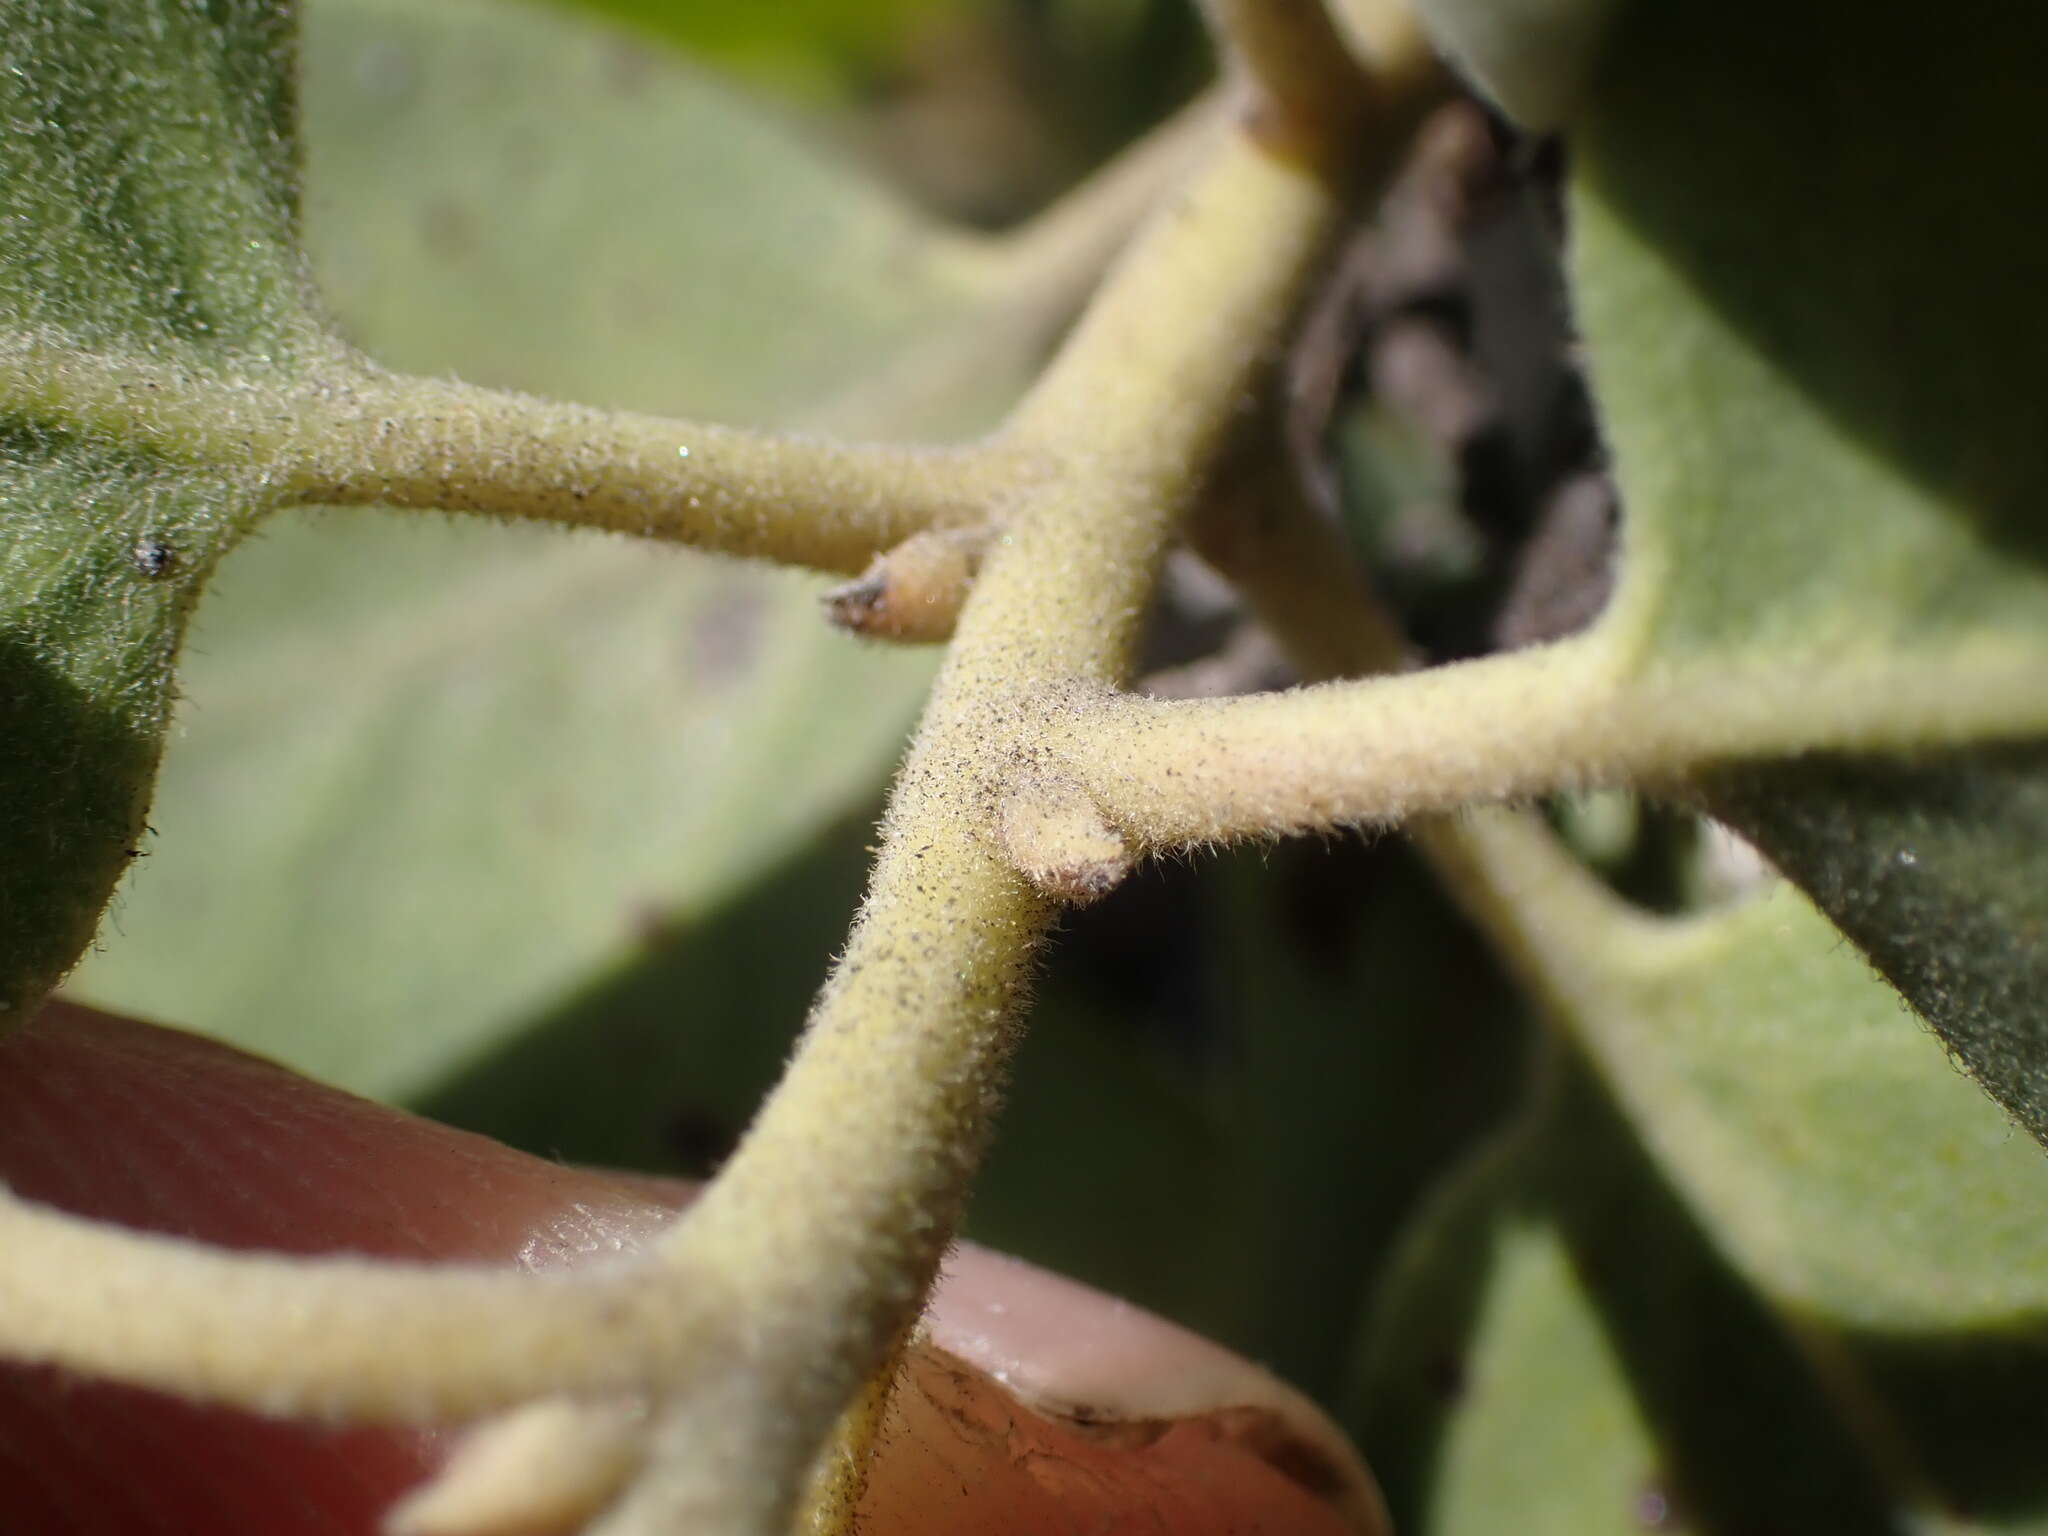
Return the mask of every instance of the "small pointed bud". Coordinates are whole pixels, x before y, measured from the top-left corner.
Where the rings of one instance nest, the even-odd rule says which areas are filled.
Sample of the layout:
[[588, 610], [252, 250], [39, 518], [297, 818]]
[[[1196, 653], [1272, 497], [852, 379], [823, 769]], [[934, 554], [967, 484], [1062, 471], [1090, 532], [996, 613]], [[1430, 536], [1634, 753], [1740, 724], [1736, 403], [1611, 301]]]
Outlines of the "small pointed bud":
[[990, 532], [986, 527], [970, 529], [937, 529], [922, 531], [874, 560], [859, 578], [830, 590], [823, 596], [829, 618], [836, 626], [864, 636], [916, 643], [942, 641], [948, 638], [977, 571]]

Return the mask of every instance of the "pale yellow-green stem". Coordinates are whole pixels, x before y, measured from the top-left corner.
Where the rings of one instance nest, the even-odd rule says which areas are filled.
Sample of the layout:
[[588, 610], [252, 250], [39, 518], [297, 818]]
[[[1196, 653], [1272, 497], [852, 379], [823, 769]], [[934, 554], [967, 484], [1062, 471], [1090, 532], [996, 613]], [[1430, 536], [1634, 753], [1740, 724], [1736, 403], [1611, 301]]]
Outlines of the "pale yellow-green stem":
[[1908, 750], [1963, 739], [2021, 739], [2048, 729], [2048, 695], [2032, 657], [1987, 655], [1970, 670], [1971, 688], [1957, 689], [1953, 661], [1889, 668], [1878, 686], [1852, 665], [1837, 675], [1702, 668], [1659, 674], [1633, 666], [1631, 649], [1598, 628], [1568, 641], [1420, 671], [1240, 699], [1156, 700], [1056, 689], [1045, 695], [1041, 739], [1046, 766], [1085, 789], [1108, 820], [1143, 849], [1165, 849], [1393, 821], [1461, 806], [1603, 784], [1671, 782], [1719, 761], [1798, 754], [1823, 741], [1833, 750]]
[[855, 1522], [860, 1503], [868, 1487], [873, 1457], [878, 1448], [887, 1410], [897, 1383], [898, 1372], [909, 1337], [904, 1338], [891, 1353], [886, 1364], [871, 1375], [853, 1402], [841, 1413], [829, 1441], [814, 1462], [812, 1474], [801, 1498], [796, 1529], [798, 1536], [835, 1536], [857, 1529]]
[[[284, 361], [250, 357], [225, 370], [218, 359], [97, 353], [54, 331], [0, 336], [0, 399], [44, 422], [146, 443], [171, 464], [228, 468], [255, 483], [260, 508], [293, 503], [360, 504], [466, 512], [592, 527], [849, 574], [920, 531], [975, 523], [994, 500], [1017, 489], [1021, 467], [989, 449], [856, 444], [585, 407], [442, 380], [389, 375], [331, 337], [308, 326]], [[1185, 172], [1220, 107], [1214, 96], [1185, 110], [1016, 233], [983, 241], [976, 275], [1007, 313], [1040, 317], [1048, 329], [1065, 322], [1164, 190]]]
[[284, 500], [320, 504], [366, 504], [478, 512], [603, 528], [730, 553], [849, 573], [922, 529], [976, 522], [1017, 475], [1019, 467], [995, 449], [856, 445], [569, 405], [449, 381], [372, 376], [362, 384], [324, 394], [298, 416], [298, 433], [277, 456]]
[[385, 1536], [519, 1536], [526, 1533], [575, 1531], [602, 1511], [645, 1465], [647, 1404], [639, 1399], [592, 1401], [552, 1398], [529, 1404], [466, 1436], [434, 1479], [405, 1497], [385, 1516]]
[[996, 449], [860, 445], [573, 405], [455, 382], [387, 374], [334, 343], [290, 377], [260, 371], [241, 377], [200, 372], [172, 361], [84, 352], [50, 335], [0, 344], [0, 398], [39, 420], [85, 432], [136, 435], [172, 464], [229, 466], [254, 486], [257, 504], [364, 504], [471, 512], [600, 528], [833, 571], [850, 572], [923, 528], [974, 523], [1020, 469]]
[[[1167, 849], [1395, 821], [1411, 815], [1551, 788], [1583, 723], [1603, 711], [1591, 670], [1570, 645], [1364, 681], [1329, 683], [1283, 693], [1222, 700], [1154, 700], [1109, 695], [1092, 701], [1064, 692], [1049, 699], [1043, 739], [1047, 757], [1088, 792], [1110, 821], [1144, 849]], [[1535, 692], [1553, 696], [1558, 707], [1535, 712], [1526, 707]], [[1517, 720], [1516, 734], [1504, 738], [1498, 721]]]
[[76, 1217], [0, 1194], [0, 1350], [8, 1359], [56, 1364], [79, 1372], [260, 1411], [375, 1423], [461, 1419], [555, 1392], [588, 1393], [647, 1390], [717, 1356], [718, 1332], [727, 1325], [713, 1278], [693, 1293], [647, 1259], [578, 1272], [536, 1276], [491, 1269], [338, 1258], [296, 1258], [240, 1253]]
[[[1350, 676], [1370, 682], [1272, 698], [1349, 700], [1367, 686], [1386, 697], [1388, 677], [1408, 662], [1408, 645], [1340, 538], [1313, 509], [1270, 430], [1251, 443], [1228, 484], [1204, 506], [1192, 526], [1198, 549], [1233, 583], [1312, 685]], [[1585, 916], [1623, 912], [1532, 817], [1482, 808], [1459, 815], [1415, 815], [1402, 825], [1451, 893], [1518, 971], [1534, 963], [1525, 928], [1530, 911], [1555, 919], [1557, 900], [1569, 901]], [[1511, 891], [1510, 867], [1546, 887], [1534, 903], [1525, 902], [1528, 891]], [[1511, 658], [1495, 658], [1496, 679]]]
[[1418, 77], [1441, 69], [1435, 50], [1419, 26], [1414, 7], [1401, 0], [1330, 0], [1329, 8], [1335, 25], [1354, 55], [1377, 80], [1396, 81]]

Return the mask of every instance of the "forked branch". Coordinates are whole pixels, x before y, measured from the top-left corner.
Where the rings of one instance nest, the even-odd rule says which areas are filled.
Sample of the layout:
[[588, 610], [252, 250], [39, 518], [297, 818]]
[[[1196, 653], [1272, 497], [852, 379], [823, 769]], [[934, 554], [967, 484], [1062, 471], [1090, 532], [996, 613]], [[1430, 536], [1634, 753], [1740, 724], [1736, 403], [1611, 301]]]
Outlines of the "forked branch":
[[[1003, 516], [893, 797], [869, 898], [787, 1075], [716, 1182], [643, 1261], [551, 1280], [217, 1253], [0, 1201], [0, 1232], [10, 1253], [39, 1255], [0, 1276], [0, 1350], [248, 1407], [368, 1418], [461, 1417], [560, 1392], [645, 1398], [639, 1456], [621, 1453], [616, 1425], [593, 1438], [610, 1458], [644, 1466], [598, 1527], [607, 1534], [677, 1529], [765, 1534], [782, 1530], [832, 1425], [901, 1339], [950, 1239], [1014, 1042], [1033, 957], [1057, 907], [1012, 867], [998, 830], [1010, 772], [1040, 749], [1042, 690], [1118, 685], [1167, 539], [1207, 479], [1346, 206], [1326, 156], [1283, 154], [1236, 118], [1219, 124], [1200, 169], [1138, 239], [1009, 427], [983, 448], [938, 457], [847, 449], [592, 414], [440, 386], [445, 406], [383, 405], [381, 377], [360, 368], [309, 406], [312, 426], [270, 425], [245, 413], [212, 430], [256, 432], [281, 496], [389, 499], [549, 516], [549, 506], [485, 497], [493, 454], [508, 452], [502, 493], [545, 480], [547, 497], [596, 502], [611, 527], [665, 516], [719, 546], [848, 566], [924, 526], [974, 520], [1000, 494]], [[1401, 138], [1427, 92], [1378, 103], [1384, 135]], [[845, 516], [849, 482], [874, 489]], [[853, 530], [818, 538], [827, 516]], [[572, 1413], [563, 1435], [593, 1427]]]
[[1805, 669], [1794, 676], [1717, 667], [1659, 675], [1634, 668], [1629, 648], [1598, 628], [1568, 641], [1420, 671], [1244, 698], [1181, 701], [1059, 691], [1045, 698], [1038, 765], [1073, 782], [1134, 845], [1153, 851], [1400, 821], [1407, 817], [1597, 785], [1673, 783], [1714, 764], [1814, 751], [1915, 750], [1963, 739], [2018, 739], [2048, 730], [2048, 696], [2032, 658], [1986, 659], [1960, 688], [1952, 662], [1886, 666], [1879, 676], [1848, 663], [1836, 677]]

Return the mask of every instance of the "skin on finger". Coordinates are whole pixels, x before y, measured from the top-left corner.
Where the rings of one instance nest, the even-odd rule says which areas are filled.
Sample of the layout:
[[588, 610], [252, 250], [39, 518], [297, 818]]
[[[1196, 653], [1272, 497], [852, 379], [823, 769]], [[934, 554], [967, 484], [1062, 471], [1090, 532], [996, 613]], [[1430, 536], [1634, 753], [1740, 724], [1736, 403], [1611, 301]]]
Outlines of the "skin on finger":
[[[683, 1186], [562, 1166], [323, 1087], [215, 1042], [58, 1003], [0, 1043], [0, 1176], [19, 1196], [131, 1226], [236, 1248], [553, 1267], [630, 1249], [661, 1228], [690, 1195]], [[1013, 1260], [964, 1247], [954, 1258], [890, 1405], [859, 1525], [876, 1536], [970, 1529], [999, 1536], [1162, 1520], [1176, 1532], [1330, 1532], [1378, 1530], [1377, 1493], [1343, 1440], [1297, 1394], [1224, 1351], [1126, 1305]], [[266, 1419], [40, 1368], [0, 1366], [0, 1528], [62, 1536], [373, 1536], [386, 1510], [444, 1463], [457, 1431], [348, 1429]]]

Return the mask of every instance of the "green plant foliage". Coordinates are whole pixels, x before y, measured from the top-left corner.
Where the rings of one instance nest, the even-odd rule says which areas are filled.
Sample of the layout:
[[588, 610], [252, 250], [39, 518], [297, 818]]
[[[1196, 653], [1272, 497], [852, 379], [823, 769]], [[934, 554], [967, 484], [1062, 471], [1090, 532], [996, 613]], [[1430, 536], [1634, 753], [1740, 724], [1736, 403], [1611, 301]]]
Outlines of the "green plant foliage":
[[428, 9], [393, 0], [316, 0], [306, 19], [307, 242], [321, 287], [345, 331], [393, 368], [440, 371], [603, 405], [893, 437], [964, 435], [990, 425], [1043, 353], [1045, 320], [996, 245], [925, 216], [766, 105], [644, 38], [521, 0], [462, 0]]
[[[1860, 695], [1925, 716], [1925, 745], [2038, 728], [2048, 666], [2048, 525], [2039, 514], [2048, 465], [2032, 372], [2048, 348], [2048, 311], [2021, 253], [2039, 246], [2038, 83], [2026, 63], [2033, 20], [2016, 9], [1976, 5], [1942, 23], [1938, 46], [1911, 8], [1832, 3], [1795, 7], [1636, 4], [1620, 20], [1576, 139], [1574, 286], [1628, 510], [1627, 568], [1615, 618], [1638, 639], [1654, 677], [1716, 672], [1730, 705], [1824, 720]], [[1939, 768], [1800, 771], [1727, 786], [1727, 808], [1829, 908], [1996, 1096], [2038, 1136], [2048, 1136], [2039, 990], [2048, 894], [2039, 754], [1946, 758]]]
[[[1440, 1445], [1425, 1504], [1401, 1524], [1404, 1531], [1483, 1534], [1507, 1528], [1550, 1536], [1640, 1533], [1644, 1500], [1657, 1496], [1657, 1445], [1600, 1330], [1600, 1319], [1579, 1286], [1555, 1231], [1539, 1221], [1518, 1221], [1490, 1234], [1499, 1251], [1492, 1255], [1484, 1312], [1460, 1351], [1437, 1360], [1433, 1390], [1448, 1397], [1470, 1391]], [[1426, 1391], [1431, 1388], [1428, 1361], [1410, 1367]], [[1400, 1464], [1381, 1454], [1375, 1458], [1385, 1476]]]
[[172, 660], [198, 586], [256, 512], [262, 465], [196, 462], [174, 432], [154, 431], [147, 400], [101, 401], [102, 415], [85, 423], [50, 408], [66, 388], [62, 351], [130, 356], [233, 387], [253, 379], [286, 379], [326, 345], [311, 320], [294, 245], [289, 21], [275, 7], [249, 0], [155, 14], [121, 7], [83, 27], [69, 6], [34, 0], [9, 7], [0, 46], [0, 364], [9, 386], [0, 413], [0, 1011], [36, 1002], [85, 946], [111, 887], [137, 845], [170, 706]]
[[[664, 922], [708, 913], [881, 783], [930, 671], [925, 655], [855, 648], [819, 621], [813, 582], [716, 558], [605, 539], [337, 512], [293, 517], [230, 562], [202, 615], [182, 738], [153, 817], [162, 842], [123, 896], [113, 939], [79, 976], [81, 995], [105, 1005], [185, 1019], [364, 1092], [416, 1096], [635, 956]], [[308, 245], [340, 326], [386, 363], [614, 405], [910, 435], [981, 426], [1017, 389], [1042, 344], [1042, 319], [1000, 276], [992, 248], [929, 223], [694, 70], [608, 30], [519, 5], [332, 0], [309, 15], [307, 34]]]

